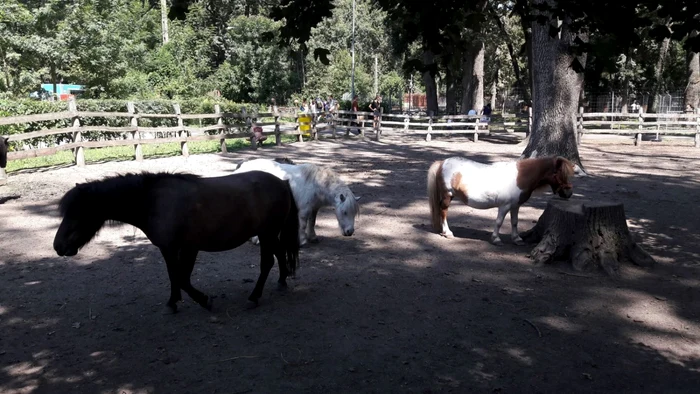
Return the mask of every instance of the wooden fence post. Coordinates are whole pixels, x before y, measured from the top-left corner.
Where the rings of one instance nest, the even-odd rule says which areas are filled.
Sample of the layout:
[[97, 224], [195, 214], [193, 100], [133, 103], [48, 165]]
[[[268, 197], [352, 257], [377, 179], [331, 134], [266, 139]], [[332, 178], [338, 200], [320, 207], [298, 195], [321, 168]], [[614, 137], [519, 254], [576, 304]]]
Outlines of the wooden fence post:
[[[644, 119], [643, 112], [643, 108], [640, 107], [638, 113], [639, 113], [638, 122], [639, 122], [638, 129], [641, 130], [643, 129]], [[634, 145], [638, 147], [641, 143], [642, 139], [642, 133], [640, 132], [636, 134], [635, 139]]]
[[225, 136], [226, 132], [225, 128], [223, 126], [223, 119], [221, 115], [221, 109], [219, 104], [215, 104], [214, 106], [214, 110], [215, 114], [220, 115], [216, 118], [217, 124], [217, 125], [222, 127], [218, 129], [218, 132], [222, 134], [222, 138], [220, 140], [220, 145], [221, 153], [227, 153], [227, 149]]
[[377, 122], [376, 137], [376, 141], [380, 141], [380, 137], [382, 130], [381, 131], [381, 126], [383, 111], [383, 107], [380, 106], [380, 110]]
[[[77, 105], [75, 99], [71, 98], [68, 103], [69, 111], [75, 114], [72, 119], [72, 127], [76, 130], [73, 134], [73, 142], [78, 143], [82, 141], [82, 136], [80, 130], [80, 119], [77, 113]], [[78, 147], [74, 149], [74, 159], [77, 166], [85, 166], [84, 148], [82, 146], [78, 146]]]
[[404, 127], [403, 129], [404, 133], [407, 133], [409, 129], [410, 119], [410, 115], [406, 114], [405, 116], [404, 114]]
[[128, 112], [134, 116], [130, 116], [130, 126], [134, 129], [131, 133], [132, 138], [135, 142], [134, 147], [134, 157], [136, 161], [142, 161], [143, 157], [142, 146], [140, 142], [135, 141], [142, 139], [138, 130], [138, 117], [135, 113], [135, 106], [134, 102], [127, 102], [127, 108]]
[[577, 118], [577, 128], [576, 141], [577, 145], [580, 145], [581, 143], [582, 138], [583, 134], [583, 121], [584, 107], [579, 107], [579, 112]]
[[526, 137], [529, 137], [532, 131], [533, 118], [532, 111], [532, 107], [528, 107], [528, 121], [527, 125], [528, 129], [527, 130]]
[[700, 108], [697, 108], [696, 111], [697, 118], [696, 119], [696, 131], [694, 145], [696, 148], [700, 148]]
[[[174, 103], [173, 108], [177, 117], [177, 126], [178, 128], [177, 135], [181, 137], [184, 130], [184, 122], [181, 116], [181, 109], [179, 103]], [[182, 156], [187, 157], [189, 156], [189, 152], [188, 147], [187, 140], [180, 142], [181, 146], [181, 152]], [[185, 138], [187, 135], [185, 132]]]
[[275, 143], [277, 146], [281, 145], [281, 133], [279, 120], [280, 116], [278, 110], [278, 108], [275, 104], [272, 108], [275, 122]]
[[475, 143], [478, 142], [479, 136], [478, 137], [479, 133], [480, 119], [478, 116], [476, 119], [475, 127], [474, 138], [473, 139]]

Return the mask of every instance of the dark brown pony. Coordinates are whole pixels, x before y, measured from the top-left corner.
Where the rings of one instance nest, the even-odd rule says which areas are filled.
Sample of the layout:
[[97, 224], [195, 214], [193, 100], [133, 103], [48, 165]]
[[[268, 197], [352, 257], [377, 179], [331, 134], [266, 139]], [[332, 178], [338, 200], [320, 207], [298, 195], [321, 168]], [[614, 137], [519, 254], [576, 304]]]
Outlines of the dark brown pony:
[[63, 196], [59, 204], [60, 213], [63, 219], [54, 239], [54, 248], [59, 256], [73, 256], [92, 239], [107, 221], [131, 224], [143, 231], [150, 241], [159, 248], [165, 260], [171, 285], [171, 294], [167, 304], [173, 313], [177, 311], [177, 302], [182, 300], [181, 289], [204, 308], [212, 310], [212, 299], [192, 286], [190, 278], [198, 251], [216, 252], [234, 249], [256, 234], [259, 238], [261, 249], [261, 273], [249, 300], [257, 305], [276, 255], [279, 265], [279, 287], [285, 289], [287, 275], [294, 275], [298, 261], [299, 243], [299, 222], [297, 208], [288, 182], [260, 170], [220, 177], [204, 178], [189, 174], [150, 173], [121, 175], [75, 186]]
[[0, 168], [5, 168], [7, 164], [7, 155], [9, 147], [9, 139], [5, 137], [0, 136]]

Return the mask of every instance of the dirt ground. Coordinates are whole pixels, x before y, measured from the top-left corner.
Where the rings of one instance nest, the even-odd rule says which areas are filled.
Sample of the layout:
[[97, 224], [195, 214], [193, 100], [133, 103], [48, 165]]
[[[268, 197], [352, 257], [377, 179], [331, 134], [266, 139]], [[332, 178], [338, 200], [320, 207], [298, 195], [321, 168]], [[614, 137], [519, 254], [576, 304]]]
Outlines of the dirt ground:
[[[412, 393], [649, 392], [700, 393], [700, 148], [647, 144], [639, 148], [625, 142], [588, 141], [580, 149], [589, 176], [575, 179], [575, 197], [622, 201], [635, 239], [660, 262], [650, 271], [628, 266], [616, 282], [600, 273], [576, 273], [564, 262], [535, 268], [526, 257], [531, 247], [510, 244], [509, 225], [502, 226], [503, 247], [488, 243], [497, 210], [478, 211], [455, 202], [448, 218], [456, 237], [448, 240], [430, 231], [425, 179], [431, 161], [457, 155], [492, 161], [516, 158], [523, 148], [500, 139], [483, 138], [476, 144], [461, 138], [437, 138], [428, 143], [416, 138], [386, 136], [382, 142], [354, 139], [293, 144], [253, 151], [98, 164], [10, 175], [10, 185], [0, 189], [0, 198], [15, 193], [21, 196], [0, 204], [0, 393]], [[138, 229], [128, 226], [107, 227], [74, 258], [57, 258], [51, 246], [59, 221], [54, 203], [75, 183], [126, 171], [159, 170], [190, 172], [211, 176], [229, 173], [240, 160], [255, 157], [282, 157], [334, 167], [363, 199], [354, 237], [342, 237], [331, 209], [320, 212], [317, 228], [321, 242], [301, 251], [301, 268], [288, 293], [276, 292], [277, 266], [273, 270], [258, 309], [243, 309], [259, 272], [259, 248], [248, 243], [228, 253], [199, 253], [192, 284], [216, 298], [214, 312], [208, 312], [187, 298], [176, 315], [161, 314], [170, 290], [163, 258]], [[530, 229], [543, 210], [550, 195], [532, 198], [521, 211], [519, 230]]]

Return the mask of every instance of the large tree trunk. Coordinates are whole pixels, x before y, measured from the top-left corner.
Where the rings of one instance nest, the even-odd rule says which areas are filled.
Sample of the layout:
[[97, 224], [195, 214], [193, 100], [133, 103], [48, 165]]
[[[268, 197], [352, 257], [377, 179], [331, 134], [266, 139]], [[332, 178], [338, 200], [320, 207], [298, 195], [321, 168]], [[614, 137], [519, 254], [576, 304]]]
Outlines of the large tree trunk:
[[426, 68], [423, 73], [423, 80], [426, 92], [427, 110], [428, 114], [438, 115], [438, 110], [437, 87], [435, 77], [436, 65], [434, 59], [434, 55], [432, 51], [425, 49], [423, 53], [423, 63]]
[[[700, 53], [696, 52], [688, 52], [688, 83], [685, 92], [685, 105], [691, 105], [696, 111], [700, 105]], [[698, 32], [694, 31], [691, 36], [697, 36]]]
[[457, 93], [456, 91], [457, 89], [453, 73], [448, 66], [445, 73], [446, 95], [446, 113], [449, 115], [456, 115], [457, 96], [456, 98]]
[[623, 204], [615, 203], [555, 199], [550, 201], [534, 228], [520, 234], [524, 241], [538, 243], [529, 255], [537, 265], [559, 260], [569, 260], [577, 271], [589, 271], [602, 267], [610, 276], [619, 277], [619, 261], [629, 261], [638, 266], [649, 267], [655, 265], [655, 260], [632, 239], [626, 221]]
[[485, 47], [483, 42], [477, 41], [471, 45], [465, 54], [463, 68], [464, 72], [463, 77], [463, 84], [462, 113], [467, 114], [472, 108], [478, 112], [483, 108], [484, 78], [484, 59]]
[[498, 66], [496, 69], [491, 87], [491, 93], [490, 104], [492, 109], [496, 108], [497, 89], [497, 85], [499, 80], [499, 71]]
[[[568, 28], [566, 21], [562, 24], [560, 34], [552, 38], [549, 34], [550, 24], [541, 25], [533, 20], [532, 25], [532, 66], [533, 88], [532, 92], [533, 104], [533, 120], [532, 131], [522, 157], [527, 158], [555, 155], [560, 155], [570, 160], [576, 165], [579, 172], [586, 173], [579, 155], [576, 137], [576, 119], [583, 74], [575, 72], [571, 66], [576, 57], [568, 52], [575, 36]], [[577, 59], [585, 67], [585, 55]]]
[[529, 91], [531, 94], [527, 100], [523, 96], [523, 100], [527, 103], [528, 107], [532, 105], [531, 101], [534, 94], [533, 60], [532, 37], [532, 27], [533, 23], [528, 21], [526, 17], [522, 11], [518, 12], [520, 19], [520, 21], [525, 41], [524, 46], [525, 52], [527, 55], [527, 61], [528, 69], [527, 71]]
[[663, 83], [664, 70], [666, 63], [666, 59], [668, 55], [670, 43], [670, 38], [667, 37], [663, 39], [659, 47], [659, 54], [654, 73], [654, 89], [648, 105], [648, 112], [657, 113], [659, 110], [658, 105], [659, 97], [662, 93], [664, 88]]

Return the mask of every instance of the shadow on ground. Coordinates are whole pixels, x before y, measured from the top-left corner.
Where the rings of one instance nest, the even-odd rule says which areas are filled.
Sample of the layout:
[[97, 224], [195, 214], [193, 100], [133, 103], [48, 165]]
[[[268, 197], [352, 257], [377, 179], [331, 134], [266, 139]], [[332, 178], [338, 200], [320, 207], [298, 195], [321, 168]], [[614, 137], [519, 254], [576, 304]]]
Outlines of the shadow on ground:
[[[253, 156], [284, 157], [332, 166], [348, 180], [355, 193], [363, 196], [362, 214], [354, 237], [341, 237], [331, 211], [322, 211], [317, 228], [322, 242], [302, 250], [300, 271], [287, 294], [275, 291], [276, 267], [268, 282], [260, 307], [251, 311], [242, 308], [259, 272], [258, 248], [248, 243], [231, 252], [200, 254], [193, 276], [193, 285], [216, 297], [216, 310], [210, 314], [187, 298], [177, 315], [160, 314], [170, 289], [161, 255], [140, 232], [126, 226], [105, 228], [94, 242], [73, 259], [55, 257], [50, 246], [58, 221], [49, 201], [11, 201], [1, 206], [0, 296], [0, 361], [0, 389], [4, 392], [314, 392], [696, 392], [700, 387], [698, 276], [697, 208], [693, 200], [698, 194], [698, 154], [691, 151], [665, 157], [647, 152], [618, 153], [612, 148], [583, 147], [584, 159], [593, 176], [575, 179], [577, 197], [623, 201], [635, 235], [661, 263], [650, 271], [629, 267], [618, 282], [597, 273], [573, 273], [565, 262], [534, 268], [526, 257], [529, 248], [510, 245], [508, 233], [501, 233], [506, 244], [498, 248], [487, 242], [495, 217], [495, 210], [478, 211], [455, 203], [449, 219], [457, 238], [444, 240], [429, 228], [424, 172], [431, 161], [459, 154], [490, 161], [517, 157], [519, 148], [448, 141], [429, 143], [400, 140], [381, 143], [349, 140], [316, 142], [235, 155], [220, 155], [220, 172], [232, 171], [238, 161]], [[533, 225], [548, 197], [533, 198], [521, 215], [521, 231]]]

